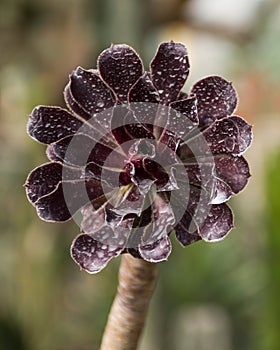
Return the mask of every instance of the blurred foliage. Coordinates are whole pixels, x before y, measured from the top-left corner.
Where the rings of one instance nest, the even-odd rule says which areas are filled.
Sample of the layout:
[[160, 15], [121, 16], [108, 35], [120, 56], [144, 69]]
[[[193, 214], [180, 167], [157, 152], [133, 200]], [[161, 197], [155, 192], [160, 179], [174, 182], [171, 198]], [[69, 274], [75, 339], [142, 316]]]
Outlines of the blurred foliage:
[[268, 238], [267, 247], [268, 245], [266, 260], [267, 258], [268, 278], [268, 289], [267, 298], [265, 304], [266, 309], [265, 312], [265, 317], [263, 325], [263, 334], [264, 336], [262, 340], [263, 345], [263, 349], [275, 349], [279, 347], [280, 341], [279, 327], [280, 323], [280, 302], [279, 298], [280, 292], [280, 278], [279, 263], [280, 241], [280, 215], [279, 217], [280, 209], [280, 184], [279, 180], [280, 168], [280, 153], [278, 149], [273, 156], [271, 160], [266, 163], [268, 168], [266, 176], [267, 184], [268, 201], [266, 215], [268, 233]]
[[[189, 47], [192, 69], [190, 79], [207, 74], [225, 74], [233, 80], [239, 92], [240, 102], [238, 112], [255, 125], [255, 142], [249, 154], [253, 176], [247, 189], [230, 204], [234, 207], [236, 228], [224, 242], [212, 245], [200, 242], [184, 249], [174, 240], [173, 252], [168, 262], [161, 264], [161, 272], [156, 292], [153, 299], [141, 349], [146, 350], [236, 350], [274, 350], [280, 348], [279, 326], [280, 322], [279, 228], [280, 196], [279, 182], [280, 158], [274, 152], [280, 145], [280, 126], [279, 15], [279, 1], [236, 1], [233, 6], [249, 6], [249, 13], [253, 13], [247, 21], [245, 29], [240, 29], [232, 14], [231, 26], [222, 27], [221, 21], [205, 23], [200, 16], [208, 11], [213, 2], [201, 0], [22, 0], [0, 0], [0, 148], [0, 207], [0, 281], [0, 349], [35, 350], [80, 350], [97, 349], [117, 284], [118, 260], [112, 261], [102, 273], [92, 276], [80, 271], [70, 258], [69, 245], [79, 229], [71, 222], [59, 225], [41, 222], [37, 217], [34, 208], [28, 203], [22, 186], [29, 171], [47, 160], [44, 154], [45, 147], [32, 141], [25, 133], [27, 116], [36, 104], [64, 105], [62, 93], [70, 72], [78, 65], [88, 68], [94, 67], [99, 52], [113, 42], [125, 42], [137, 49], [147, 66], [160, 40], [182, 40]], [[220, 5], [227, 15], [227, 2], [220, 0]], [[194, 2], [199, 3], [198, 13], [191, 9]]]

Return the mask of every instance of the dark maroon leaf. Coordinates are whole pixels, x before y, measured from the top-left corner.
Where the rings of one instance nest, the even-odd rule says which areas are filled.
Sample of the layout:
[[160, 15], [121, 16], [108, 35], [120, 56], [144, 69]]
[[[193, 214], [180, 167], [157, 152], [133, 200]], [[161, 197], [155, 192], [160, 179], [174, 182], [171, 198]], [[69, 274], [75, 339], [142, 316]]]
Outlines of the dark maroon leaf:
[[127, 242], [131, 231], [133, 220], [132, 218], [125, 219], [121, 216], [114, 213], [107, 209], [106, 210], [106, 225], [103, 226], [97, 231], [92, 234], [92, 237], [102, 243], [112, 248], [115, 247], [121, 248], [122, 250], [127, 246]]
[[180, 243], [184, 246], [186, 246], [198, 241], [202, 239], [201, 238], [199, 234], [197, 229], [195, 230], [190, 230], [190, 228], [193, 223], [192, 217], [188, 211], [186, 211], [181, 219], [177, 225], [176, 224], [175, 231], [176, 237]]
[[220, 204], [225, 202], [231, 197], [233, 193], [232, 190], [229, 185], [225, 182], [218, 178], [215, 178], [214, 186], [212, 192], [211, 204]]
[[101, 181], [102, 175], [102, 170], [103, 170], [102, 166], [93, 162], [90, 162], [85, 166], [84, 171], [85, 177], [92, 178], [96, 179], [97, 180]]
[[40, 166], [36, 168], [29, 174], [27, 179], [25, 185], [27, 196], [32, 203], [34, 203], [41, 197], [46, 195], [50, 193], [57, 187], [59, 183], [62, 179], [62, 165], [58, 163], [48, 163]]
[[[172, 113], [170, 107], [159, 104], [151, 103], [137, 103], [131, 103], [130, 106], [133, 112], [138, 123], [139, 123], [138, 128], [141, 126], [143, 131], [141, 137], [152, 139], [157, 139], [158, 143], [158, 150], [161, 154], [167, 146], [175, 152], [179, 141], [178, 135], [179, 131], [178, 123], [173, 122], [174, 126], [168, 125], [172, 122], [170, 118], [175, 116], [175, 111], [173, 111], [173, 115], [171, 116]], [[148, 131], [144, 131], [143, 127], [144, 128]], [[176, 118], [178, 116], [176, 113]], [[181, 129], [182, 131], [182, 124]]]
[[151, 128], [148, 126], [139, 123], [135, 118], [127, 116], [124, 121], [124, 125], [114, 130], [114, 135], [116, 135], [115, 131], [117, 131], [118, 136], [117, 140], [122, 146], [125, 152], [127, 153], [131, 147], [131, 145], [138, 141], [140, 139], [154, 139]]
[[28, 121], [27, 130], [30, 136], [38, 141], [43, 143], [48, 144], [55, 142], [69, 135], [74, 135], [79, 129], [83, 123], [64, 109], [57, 107], [37, 106], [32, 112], [30, 116]]
[[61, 183], [59, 183], [55, 190], [49, 194], [39, 198], [35, 203], [38, 214], [41, 219], [52, 222], [59, 221], [65, 221], [69, 219], [81, 208], [90, 201], [92, 201], [104, 194], [103, 193], [103, 189], [100, 182], [93, 179], [82, 180], [72, 181], [68, 181]]
[[205, 190], [211, 192], [214, 184], [215, 164], [209, 160], [209, 158], [204, 159], [198, 158], [200, 159], [195, 160], [191, 163], [183, 165], [179, 164], [175, 165], [176, 173], [176, 178], [179, 182], [179, 184], [186, 183], [193, 185], [200, 188], [201, 186]]
[[194, 220], [193, 216], [187, 211], [175, 228], [176, 234], [177, 239], [185, 246], [197, 241], [201, 239], [201, 237], [204, 241], [211, 242], [218, 241], [224, 238], [227, 234], [233, 227], [233, 216], [231, 210], [227, 205], [223, 203], [224, 204], [213, 205], [209, 206], [208, 215], [202, 220], [198, 220], [200, 222], [195, 231], [192, 227]]
[[229, 185], [225, 181], [221, 179], [217, 173], [217, 170], [215, 166], [215, 162], [209, 162], [209, 158], [206, 158], [206, 160], [200, 159], [200, 163], [186, 164], [185, 169], [180, 167], [176, 172], [177, 180], [180, 180], [179, 185], [184, 181], [189, 183], [189, 185], [194, 186], [201, 188], [209, 193], [209, 202], [212, 204], [217, 204], [222, 203], [228, 200], [233, 193], [233, 192]]
[[167, 131], [163, 133], [161, 138], [159, 142], [157, 143], [156, 152], [154, 159], [157, 163], [158, 162], [169, 174], [174, 164], [178, 164], [179, 161], [180, 163], [180, 158], [177, 156], [176, 151], [179, 145], [180, 140], [177, 138], [172, 134]]
[[98, 209], [96, 210], [93, 205], [90, 203], [86, 205], [82, 208], [83, 221], [82, 219], [81, 227], [82, 231], [86, 233], [87, 234], [92, 234], [96, 232], [103, 226], [106, 224], [106, 212], [105, 207], [104, 205]]
[[114, 136], [116, 140], [123, 148], [126, 154], [131, 144], [126, 142], [136, 139], [139, 139], [144, 138], [142, 139], [150, 138], [150, 139], [154, 138], [152, 131], [152, 127], [147, 126], [146, 124], [142, 123], [138, 120], [133, 112], [126, 106], [117, 106], [114, 110], [112, 115], [111, 124], [111, 129]]
[[120, 222], [113, 219], [99, 229], [91, 235], [83, 234], [79, 235], [72, 243], [71, 252], [72, 257], [77, 264], [83, 269], [90, 273], [95, 273], [101, 270], [107, 265], [108, 261], [122, 253], [125, 248], [126, 244], [131, 229], [132, 219], [124, 220]]
[[142, 258], [147, 261], [150, 262], [155, 263], [167, 260], [171, 252], [172, 248], [170, 240], [168, 236], [164, 236], [166, 237], [163, 237], [157, 241], [150, 244], [147, 244], [139, 247], [139, 252]]
[[209, 242], [213, 242], [218, 241], [224, 238], [227, 234], [233, 227], [233, 217], [231, 209], [224, 203], [222, 204], [212, 205], [208, 215], [204, 222], [200, 226], [200, 231], [199, 233], [203, 240]]
[[147, 157], [143, 159], [143, 168], [145, 169], [146, 175], [147, 173], [146, 178], [149, 178], [154, 181], [154, 183], [158, 186], [165, 186], [169, 180], [169, 175], [161, 165], [153, 160]]
[[171, 108], [169, 120], [167, 127], [169, 129], [178, 136], [183, 139], [195, 128], [198, 126], [197, 102], [196, 97], [189, 97], [189, 98], [171, 103]]
[[187, 245], [193, 242], [199, 240], [198, 235], [205, 241], [217, 241], [221, 239], [230, 231], [233, 226], [233, 217], [230, 208], [225, 204], [210, 204], [208, 193], [191, 185], [190, 192], [189, 201], [185, 212], [178, 223], [175, 228], [177, 238], [183, 245]]
[[[39, 198], [36, 203], [36, 207], [38, 215], [42, 220], [50, 222], [61, 222], [69, 220], [73, 214], [66, 203], [63, 192], [62, 184], [60, 183], [55, 191], [46, 196]], [[79, 209], [78, 207], [73, 211], [75, 212]]]
[[188, 56], [186, 48], [183, 44], [171, 41], [163, 43], [159, 46], [158, 50], [150, 65], [151, 71], [151, 75], [153, 84], [157, 89], [163, 104], [168, 104], [173, 101], [175, 101], [187, 78], [189, 71], [189, 67]]
[[203, 135], [211, 150], [213, 154], [218, 154], [229, 153], [234, 155], [238, 155], [244, 152], [250, 146], [252, 139], [251, 127], [245, 120], [241, 118], [236, 116], [226, 118], [217, 121], [204, 131]]
[[249, 167], [247, 162], [243, 156], [236, 156], [236, 157], [229, 155], [224, 155], [220, 156], [215, 156], [214, 159], [216, 167], [216, 171], [217, 177], [228, 184], [232, 190], [235, 195], [242, 190], [246, 185], [250, 176], [250, 172]]
[[191, 185], [190, 187], [189, 198], [187, 208], [188, 211], [192, 217], [194, 221], [194, 226], [192, 227], [199, 227], [203, 224], [207, 217], [211, 209], [212, 205], [211, 204], [210, 205], [211, 201], [212, 194], [207, 191], [203, 188], [199, 188]]
[[197, 108], [198, 108], [199, 125], [202, 126], [208, 125], [215, 121], [216, 119], [220, 119], [231, 115], [234, 111], [236, 107], [237, 103], [237, 94], [231, 83], [222, 78], [218, 76], [210, 76], [197, 82], [193, 87], [190, 94], [194, 94], [197, 98], [198, 102]]
[[100, 241], [96, 240], [91, 236], [86, 234], [80, 234], [73, 242], [71, 248], [71, 255], [73, 259], [80, 267], [80, 268], [85, 270], [89, 273], [96, 273], [103, 269], [112, 258], [117, 256], [121, 254], [123, 247], [119, 246], [113, 246], [107, 245]]
[[[187, 229], [188, 234], [192, 235], [196, 235], [197, 230], [201, 225], [207, 217], [209, 212], [211, 208], [211, 194], [203, 188], [198, 187], [193, 185], [179, 182], [179, 189], [171, 192], [170, 204], [171, 204], [176, 220], [177, 225], [181, 220], [184, 220], [183, 226]], [[188, 220], [188, 223], [185, 221]]]
[[[146, 127], [150, 133], [153, 133], [154, 126], [156, 125], [159, 127], [164, 127], [166, 123], [162, 124], [156, 124], [156, 121], [159, 108], [159, 104], [158, 103], [136, 102], [131, 102], [130, 104], [130, 108], [133, 112], [134, 117], [137, 123]], [[147, 137], [151, 138], [155, 138], [155, 135], [152, 135], [152, 137], [148, 136]]]
[[56, 154], [56, 147], [54, 145], [56, 144], [51, 144], [47, 146], [46, 151], [46, 155], [49, 160], [53, 162], [58, 162], [62, 163], [64, 161], [58, 156], [60, 155]]
[[[105, 186], [107, 185], [105, 185], [99, 181], [93, 178], [87, 178], [84, 180], [84, 184], [81, 180], [80, 189], [77, 186], [77, 198], [81, 198], [81, 202], [84, 202], [84, 204], [88, 203], [88, 200], [92, 202], [97, 199], [101, 196], [105, 194], [106, 196], [111, 190], [112, 189]], [[71, 194], [71, 190], [70, 192], [71, 187], [68, 190], [67, 184], [68, 186], [68, 182], [63, 183], [64, 188], [64, 192]], [[85, 192], [87, 195], [86, 199], [85, 197]], [[69, 182], [70, 187], [72, 182]]]
[[[100, 78], [97, 70], [86, 70], [80, 67], [79, 67], [70, 75], [70, 81], [65, 90], [65, 99], [71, 109], [76, 113], [81, 114], [80, 107], [86, 112], [88, 116], [86, 119], [88, 119], [94, 115], [114, 106], [115, 101], [109, 88], [105, 84], [101, 78]], [[76, 108], [73, 102], [76, 102]], [[85, 116], [84, 114], [81, 116]]]
[[[123, 245], [127, 240], [128, 235], [131, 228], [131, 220], [123, 220], [123, 216], [116, 213], [112, 205], [112, 200], [113, 194], [100, 208], [96, 209], [92, 203], [85, 205], [82, 209], [83, 219], [81, 225], [82, 231], [88, 234], [93, 235], [94, 238], [104, 242], [109, 245]], [[113, 228], [116, 233], [112, 234], [111, 231], [107, 234], [108, 233], [106, 228], [103, 227], [107, 225]], [[124, 239], [123, 244], [118, 241]], [[122, 235], [125, 231], [125, 236]], [[121, 229], [118, 227], [120, 225]]]
[[141, 246], [153, 246], [155, 242], [160, 242], [162, 238], [166, 237], [170, 232], [175, 221], [175, 217], [172, 208], [169, 203], [167, 199], [162, 195], [154, 194], [151, 200], [151, 208], [152, 210], [150, 223], [145, 227], [142, 237], [142, 242]]
[[67, 84], [64, 90], [64, 99], [69, 110], [73, 111], [75, 115], [76, 115], [85, 120], [87, 120], [91, 118], [91, 115], [83, 109], [81, 105], [78, 104], [72, 95], [71, 91], [70, 90], [69, 83]]
[[245, 159], [241, 156], [233, 156], [223, 154], [225, 155], [215, 155], [212, 159], [201, 157], [195, 162], [187, 164], [183, 167], [176, 166], [176, 178], [180, 185], [184, 181], [192, 185], [202, 187], [210, 193], [211, 193], [211, 198], [210, 202], [213, 204], [219, 204], [228, 200], [232, 195], [237, 193], [243, 189], [247, 183], [250, 176], [249, 167]]
[[126, 45], [112, 45], [111, 47], [103, 51], [100, 55], [98, 59], [98, 67], [102, 78], [109, 86], [114, 92], [118, 100], [124, 102], [127, 100], [128, 93], [131, 88], [142, 75], [143, 73], [143, 66], [141, 61], [139, 57], [135, 51], [130, 47]]
[[130, 139], [130, 140], [145, 139], [154, 139], [154, 137], [152, 131], [152, 127], [149, 125], [145, 125], [138, 123], [134, 123], [132, 124], [126, 124], [124, 128]]
[[[88, 161], [91, 162], [95, 162], [96, 164], [103, 165], [106, 160], [110, 154], [113, 150], [109, 147], [108, 146], [101, 143], [97, 143], [94, 147], [89, 155]], [[117, 158], [123, 160], [123, 158], [119, 153], [115, 152], [114, 153], [115, 156], [120, 156]]]
[[131, 111], [126, 106], [120, 105], [122, 106], [116, 106], [113, 111], [112, 115], [110, 128], [118, 144], [121, 145], [126, 142], [131, 140], [131, 136], [128, 133], [126, 128], [126, 124], [135, 123], [136, 123], [136, 121]]
[[163, 130], [159, 141], [161, 144], [161, 151], [159, 152], [165, 152], [166, 148], [172, 151], [173, 157], [173, 163], [180, 141], [179, 136], [174, 135], [173, 133], [168, 130]]
[[[103, 182], [104, 188], [112, 189], [118, 187], [120, 183], [121, 173], [123, 169], [116, 168], [114, 167], [110, 167], [110, 164], [106, 164], [109, 166], [102, 166], [98, 164], [91, 162], [86, 165], [85, 170], [85, 176], [88, 178], [92, 178]], [[121, 164], [118, 165], [121, 166]]]
[[[171, 119], [179, 116], [173, 113], [171, 108], [160, 104], [156, 112], [154, 124], [154, 133], [155, 137], [161, 144], [162, 149], [166, 148], [164, 145], [170, 148], [175, 152], [179, 139], [178, 133], [179, 129], [175, 119], [173, 120]], [[173, 130], [172, 128], [173, 125]]]
[[48, 158], [52, 160], [55, 159], [59, 159], [68, 164], [72, 165], [81, 166], [85, 166], [89, 161], [89, 155], [91, 154], [92, 150], [96, 145], [95, 141], [86, 135], [78, 133], [74, 136], [68, 136], [60, 140], [59, 141], [48, 146], [47, 151]]
[[[250, 146], [252, 139], [251, 127], [242, 117], [233, 116], [218, 120], [211, 125], [201, 133], [197, 134], [193, 139], [186, 141], [186, 145], [192, 150], [195, 156], [201, 156], [221, 154], [226, 154], [239, 155], [244, 152]], [[185, 161], [185, 156], [182, 157]]]
[[159, 103], [160, 101], [159, 93], [158, 92], [154, 86], [151, 79], [150, 74], [151, 73], [145, 72], [141, 78], [137, 81], [131, 89], [129, 93], [129, 102], [133, 102], [132, 103], [136, 102], [155, 103]]
[[25, 186], [27, 195], [30, 201], [34, 203], [40, 198], [51, 193], [58, 185], [62, 181], [77, 180], [81, 178], [81, 170], [64, 166], [60, 163], [53, 162], [44, 164], [34, 169], [29, 175], [26, 181]]
[[66, 163], [71, 165], [80, 166], [84, 166], [91, 162], [95, 163], [99, 165], [103, 165], [110, 153], [114, 151], [115, 156], [119, 161], [123, 161], [123, 155], [117, 150], [115, 150], [106, 144], [106, 140], [101, 139], [98, 143], [91, 138], [86, 135], [77, 133], [74, 137], [70, 136], [62, 139], [55, 143], [48, 146], [47, 153], [49, 159], [54, 160], [62, 160]]

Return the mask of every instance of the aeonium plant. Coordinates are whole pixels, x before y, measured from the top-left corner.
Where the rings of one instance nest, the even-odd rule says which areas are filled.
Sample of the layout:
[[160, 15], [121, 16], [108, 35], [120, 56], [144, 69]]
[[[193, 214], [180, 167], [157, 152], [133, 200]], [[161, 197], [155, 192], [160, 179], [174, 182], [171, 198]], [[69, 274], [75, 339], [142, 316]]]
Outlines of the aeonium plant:
[[182, 43], [162, 42], [151, 62], [149, 71], [145, 71], [139, 55], [128, 45], [113, 45], [100, 54], [96, 70], [86, 70], [80, 67], [73, 71], [64, 92], [67, 109], [40, 105], [32, 111], [28, 122], [27, 131], [32, 138], [47, 145], [47, 156], [50, 161], [34, 169], [28, 176], [25, 186], [28, 199], [35, 207], [40, 218], [50, 222], [63, 222], [72, 218], [77, 211], [81, 213], [80, 232], [71, 245], [71, 256], [80, 267], [90, 273], [96, 273], [103, 269], [112, 258], [122, 255], [118, 292], [111, 310], [100, 349], [135, 349], [145, 320], [146, 313], [156, 277], [157, 263], [168, 259], [172, 249], [170, 235], [174, 235], [184, 247], [200, 240], [211, 242], [222, 240], [233, 227], [233, 214], [226, 201], [245, 187], [250, 176], [248, 164], [242, 155], [250, 145], [252, 139], [251, 126], [241, 117], [233, 114], [237, 105], [237, 94], [231, 83], [218, 76], [209, 76], [197, 82], [188, 93], [181, 92], [189, 73], [189, 63], [187, 49]]

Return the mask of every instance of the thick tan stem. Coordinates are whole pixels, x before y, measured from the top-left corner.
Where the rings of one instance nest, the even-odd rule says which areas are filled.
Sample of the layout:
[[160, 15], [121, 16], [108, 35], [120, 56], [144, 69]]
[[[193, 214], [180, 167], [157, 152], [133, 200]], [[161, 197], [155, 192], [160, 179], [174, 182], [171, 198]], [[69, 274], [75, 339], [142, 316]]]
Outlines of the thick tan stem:
[[122, 258], [119, 273], [119, 283], [117, 293], [110, 312], [102, 341], [100, 350], [133, 350], [137, 349], [137, 345], [144, 325], [151, 296], [154, 289], [158, 269], [157, 264], [149, 263], [140, 259], [136, 259], [126, 253]]

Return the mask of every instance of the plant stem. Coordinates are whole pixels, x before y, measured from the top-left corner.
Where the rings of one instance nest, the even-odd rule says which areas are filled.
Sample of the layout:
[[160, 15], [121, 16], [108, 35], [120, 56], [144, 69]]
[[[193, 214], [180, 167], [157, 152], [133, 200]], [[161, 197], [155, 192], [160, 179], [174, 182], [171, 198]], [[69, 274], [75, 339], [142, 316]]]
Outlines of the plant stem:
[[144, 325], [149, 304], [155, 285], [158, 268], [157, 264], [147, 262], [143, 260], [134, 258], [128, 254], [122, 256], [119, 274], [119, 283], [117, 293], [110, 312], [101, 345], [100, 350], [133, 350], [137, 349], [137, 345]]

